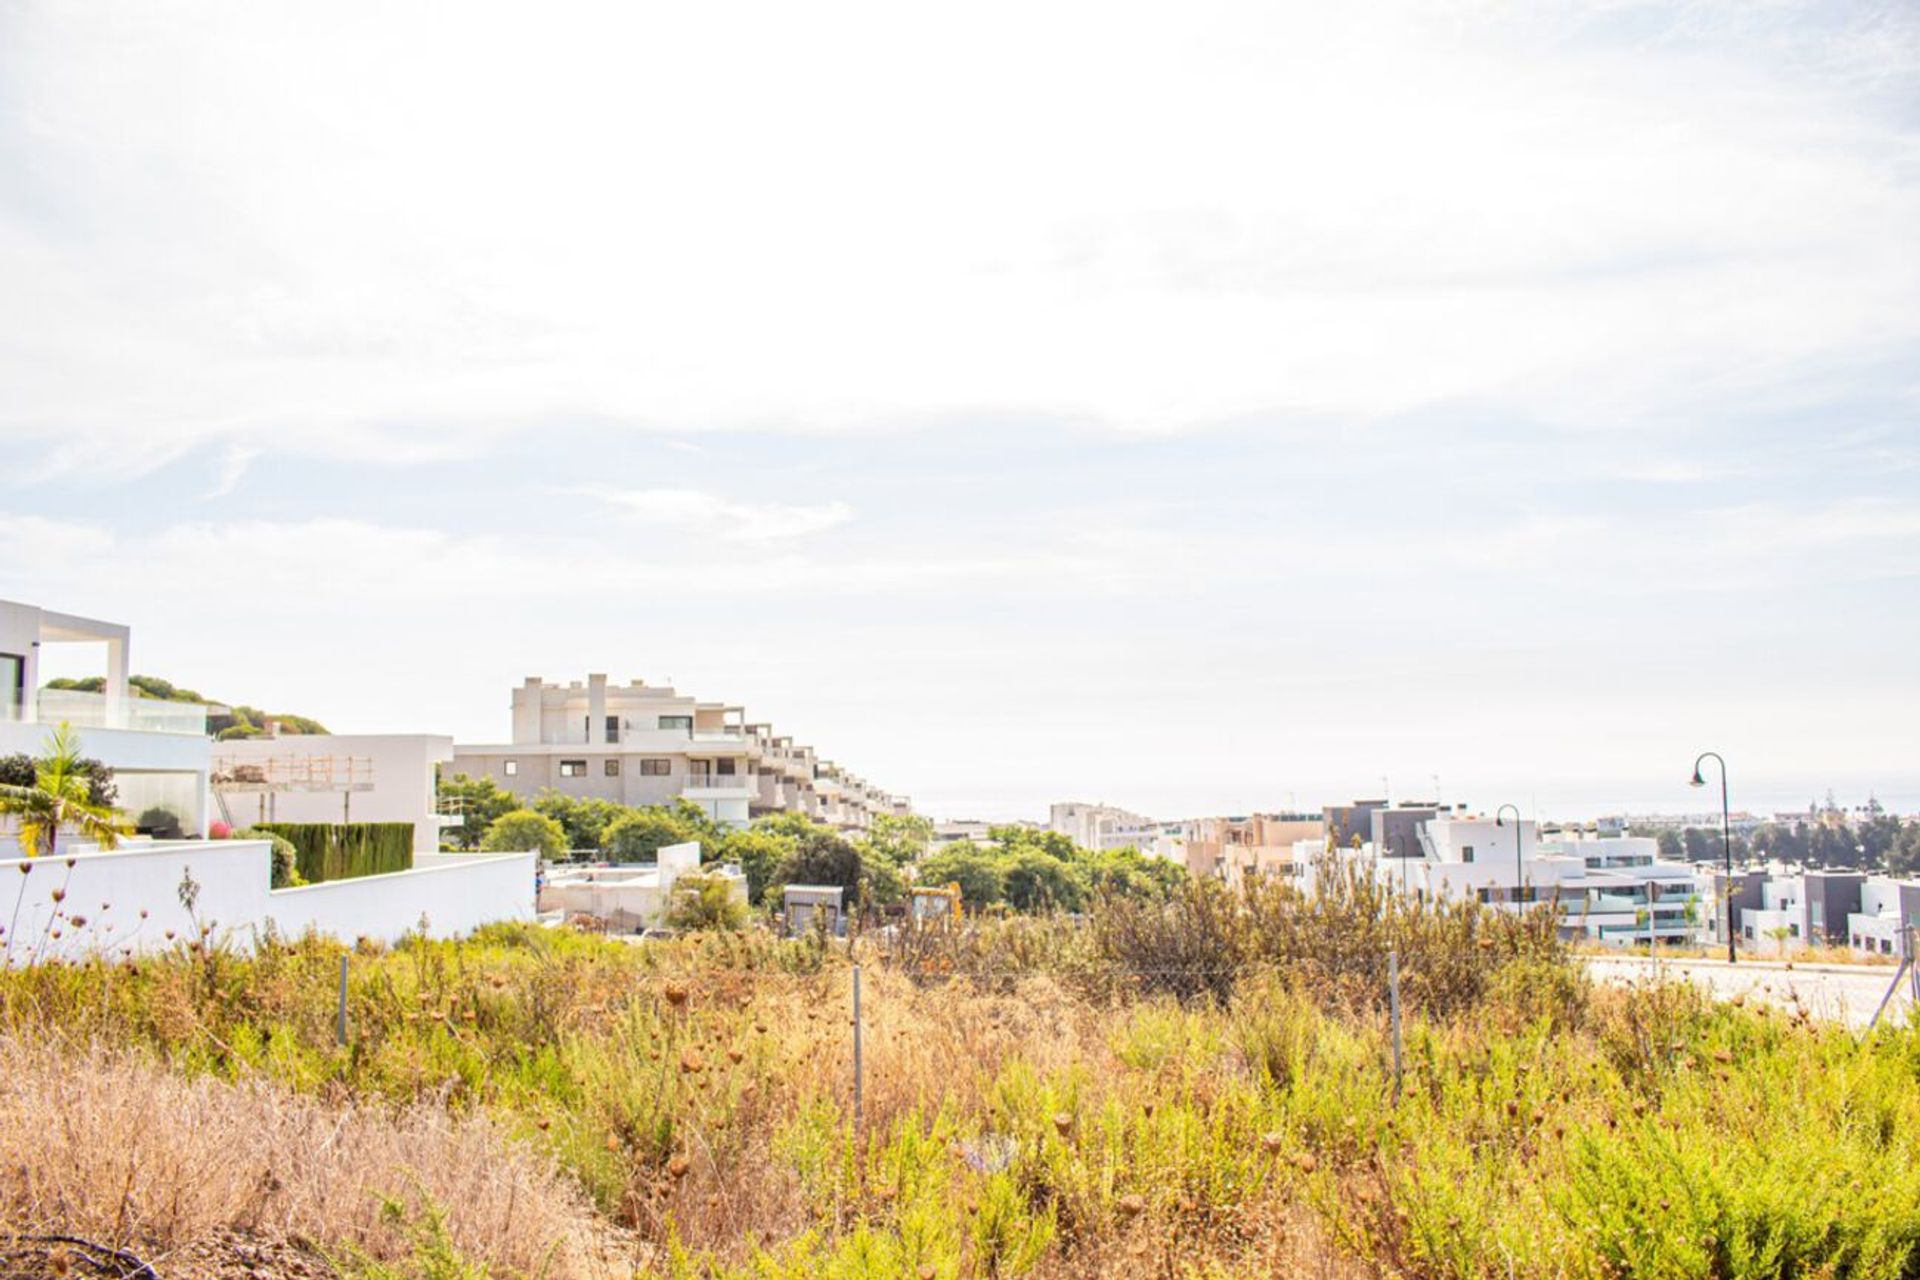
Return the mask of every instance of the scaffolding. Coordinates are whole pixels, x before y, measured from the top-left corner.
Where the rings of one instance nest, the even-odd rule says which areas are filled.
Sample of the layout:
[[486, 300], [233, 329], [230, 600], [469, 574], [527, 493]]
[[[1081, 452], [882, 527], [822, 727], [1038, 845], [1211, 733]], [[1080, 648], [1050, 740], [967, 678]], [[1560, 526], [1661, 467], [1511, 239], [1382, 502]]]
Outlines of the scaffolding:
[[338, 794], [341, 801], [341, 822], [351, 822], [351, 795], [374, 790], [373, 763], [370, 757], [299, 754], [293, 753], [261, 759], [213, 758], [210, 782], [226, 823], [236, 825], [228, 797], [254, 796], [258, 811], [257, 822], [276, 821], [277, 797], [282, 794]]

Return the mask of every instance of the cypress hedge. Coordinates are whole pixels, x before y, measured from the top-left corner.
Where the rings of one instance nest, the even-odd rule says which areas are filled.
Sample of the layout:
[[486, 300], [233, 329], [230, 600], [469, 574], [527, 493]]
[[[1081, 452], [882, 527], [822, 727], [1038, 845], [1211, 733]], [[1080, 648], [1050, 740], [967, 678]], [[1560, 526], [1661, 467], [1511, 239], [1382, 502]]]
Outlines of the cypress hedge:
[[254, 825], [254, 830], [272, 833], [294, 845], [298, 873], [307, 883], [318, 883], [412, 869], [413, 863], [413, 823], [364, 823], [330, 824], [268, 823]]

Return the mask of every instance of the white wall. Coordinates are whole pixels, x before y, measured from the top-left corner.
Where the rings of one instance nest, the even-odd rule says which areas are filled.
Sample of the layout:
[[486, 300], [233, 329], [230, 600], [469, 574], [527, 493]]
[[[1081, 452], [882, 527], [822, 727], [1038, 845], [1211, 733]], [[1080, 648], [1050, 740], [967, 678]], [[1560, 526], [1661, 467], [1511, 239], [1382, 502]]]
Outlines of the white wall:
[[[390, 943], [416, 927], [424, 913], [433, 936], [450, 936], [492, 921], [532, 918], [535, 858], [533, 853], [451, 858], [430, 855], [417, 870], [289, 890], [270, 889], [270, 845], [254, 841], [130, 842], [115, 852], [88, 851], [48, 859], [0, 861], [0, 952], [12, 941], [6, 963], [163, 949], [209, 926], [212, 936], [246, 946], [269, 919], [284, 937], [297, 936], [310, 928], [348, 942], [364, 936]], [[199, 886], [193, 913], [179, 898], [184, 875]]]
[[362, 936], [391, 944], [410, 932], [422, 930], [434, 938], [461, 936], [484, 924], [508, 920], [524, 921], [533, 919], [537, 854], [529, 853], [472, 858], [422, 855], [412, 871], [351, 879], [271, 892], [268, 911], [282, 937], [295, 938], [310, 930], [343, 938]]

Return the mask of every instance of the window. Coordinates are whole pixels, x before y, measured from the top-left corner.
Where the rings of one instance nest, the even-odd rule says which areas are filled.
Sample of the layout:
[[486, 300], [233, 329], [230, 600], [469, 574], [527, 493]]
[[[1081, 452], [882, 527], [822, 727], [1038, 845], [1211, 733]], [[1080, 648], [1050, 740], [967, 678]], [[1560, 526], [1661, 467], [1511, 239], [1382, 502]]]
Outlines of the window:
[[671, 772], [671, 758], [643, 758], [640, 762], [640, 772], [642, 776], [668, 776]]
[[580, 777], [586, 774], [586, 760], [572, 760], [562, 759], [559, 764], [559, 776], [564, 777]]
[[1461, 861], [1464, 863], [1472, 863], [1474, 860], [1474, 850], [1473, 846], [1467, 845], [1461, 847]]
[[663, 715], [658, 718], [658, 728], [662, 730], [685, 730], [690, 732], [693, 727], [693, 716]]
[[617, 743], [620, 739], [620, 717], [616, 715], [607, 715], [606, 720], [606, 741], [610, 743]]
[[717, 761], [715, 772], [721, 775], [734, 775], [736, 768], [736, 761], [732, 758], [722, 758]]
[[0, 653], [0, 720], [13, 720], [19, 718], [25, 704], [25, 658], [21, 655]]
[[502, 772], [506, 776], [516, 776], [518, 772], [518, 764], [517, 760], [509, 759], [503, 762]]
[[604, 761], [604, 775], [608, 777], [616, 777], [620, 776], [620, 760], [613, 758], [609, 758]]

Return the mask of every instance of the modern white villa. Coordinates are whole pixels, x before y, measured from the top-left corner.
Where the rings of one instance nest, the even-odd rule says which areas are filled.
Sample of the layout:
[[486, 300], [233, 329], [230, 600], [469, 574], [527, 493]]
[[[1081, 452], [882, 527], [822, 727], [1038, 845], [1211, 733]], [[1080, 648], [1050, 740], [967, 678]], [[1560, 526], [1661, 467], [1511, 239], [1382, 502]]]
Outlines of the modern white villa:
[[[113, 770], [121, 807], [132, 820], [146, 813], [165, 812], [177, 821], [182, 834], [205, 835], [210, 822], [211, 743], [207, 730], [207, 706], [135, 697], [129, 686], [130, 629], [125, 625], [49, 611], [32, 605], [0, 600], [0, 754], [40, 754], [52, 729], [65, 722], [77, 732], [82, 755], [102, 761]], [[52, 648], [84, 645], [83, 653], [97, 661], [105, 688], [99, 693], [41, 688], [42, 659]], [[9, 834], [0, 833], [0, 857], [15, 847]]]
[[[534, 918], [536, 854], [449, 855], [436, 852], [440, 820], [434, 816], [434, 765], [451, 756], [451, 739], [427, 735], [350, 737], [325, 735], [219, 743], [209, 738], [209, 707], [140, 696], [129, 680], [129, 627], [0, 600], [0, 755], [39, 756], [62, 723], [75, 732], [80, 753], [112, 769], [118, 808], [134, 823], [147, 814], [166, 814], [169, 839], [134, 834], [109, 851], [68, 832], [54, 857], [23, 858], [14, 828], [0, 818], [0, 912], [10, 924], [0, 944], [0, 965], [153, 949], [206, 934], [242, 942], [270, 930], [287, 937], [313, 931], [350, 941], [365, 938], [391, 943], [415, 930], [447, 937], [496, 921]], [[411, 869], [290, 888], [273, 888], [269, 841], [207, 838], [217, 822], [239, 828], [264, 820], [325, 823], [387, 821], [415, 823]], [[87, 645], [103, 682], [98, 694], [44, 687], [42, 658], [56, 645]]]
[[864, 830], [876, 815], [910, 813], [909, 801], [885, 792], [763, 723], [750, 722], [742, 705], [701, 700], [667, 686], [610, 684], [605, 674], [561, 686], [532, 676], [511, 693], [511, 741], [500, 744], [459, 744], [454, 747], [453, 771], [492, 779], [505, 789], [529, 797], [549, 788], [574, 797], [603, 799], [629, 805], [654, 805], [684, 799], [699, 806], [715, 821], [738, 827], [763, 814], [794, 812], [845, 830]]
[[1659, 861], [1655, 839], [1559, 834], [1544, 840], [1534, 820], [1462, 815], [1428, 817], [1418, 823], [1413, 843], [1398, 842], [1383, 852], [1371, 843], [1329, 850], [1323, 841], [1300, 840], [1289, 865], [1296, 885], [1309, 890], [1330, 858], [1362, 868], [1392, 890], [1431, 900], [1471, 898], [1505, 910], [1551, 902], [1560, 913], [1562, 934], [1614, 945], [1675, 945], [1695, 940], [1707, 908], [1700, 879], [1692, 866]]

